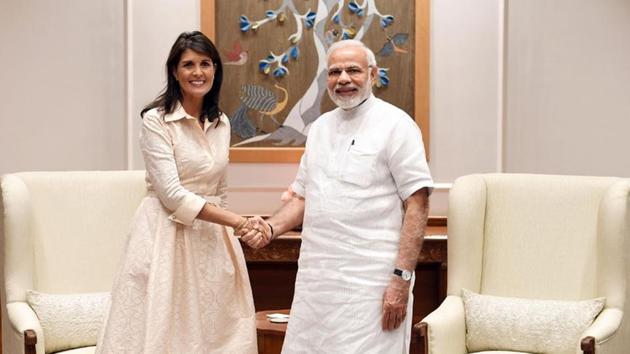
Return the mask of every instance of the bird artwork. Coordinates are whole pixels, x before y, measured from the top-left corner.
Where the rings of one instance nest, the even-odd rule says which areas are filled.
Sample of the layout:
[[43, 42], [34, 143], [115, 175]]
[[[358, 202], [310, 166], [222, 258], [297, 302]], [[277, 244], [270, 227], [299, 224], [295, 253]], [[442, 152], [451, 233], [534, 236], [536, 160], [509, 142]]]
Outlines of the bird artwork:
[[387, 36], [387, 40], [383, 46], [376, 54], [381, 57], [388, 57], [394, 53], [407, 54], [408, 51], [399, 47], [404, 44], [408, 41], [409, 33], [397, 33], [393, 36]]
[[[321, 115], [326, 96], [327, 62], [326, 49], [342, 39], [354, 39], [376, 44], [373, 49], [378, 55], [378, 76], [375, 81], [377, 92], [391, 94], [394, 100], [406, 105], [414, 93], [407, 89], [410, 78], [394, 68], [401, 64], [400, 59], [405, 63], [414, 50], [411, 29], [416, 28], [408, 21], [413, 2], [403, 1], [392, 6], [387, 1], [375, 0], [261, 0], [240, 2], [246, 5], [216, 18], [230, 29], [228, 36], [221, 36], [225, 41], [222, 50], [226, 65], [233, 73], [224, 82], [230, 93], [222, 97], [231, 114], [233, 147], [303, 146], [311, 126]], [[318, 5], [315, 9], [301, 5], [306, 2]], [[380, 4], [393, 12], [389, 13], [379, 10]], [[241, 60], [245, 61], [244, 66], [227, 66], [239, 64]], [[414, 34], [423, 38], [424, 32]], [[301, 72], [308, 67], [308, 75]], [[250, 56], [245, 60], [241, 55]]]
[[286, 89], [276, 84], [274, 86], [283, 92], [284, 96], [282, 100], [278, 102], [278, 98], [272, 90], [259, 85], [248, 84], [241, 87], [240, 98], [241, 104], [233, 115], [231, 124], [233, 132], [244, 140], [256, 136], [257, 130], [248, 114], [250, 110], [258, 112], [259, 114], [257, 125], [261, 131], [265, 117], [271, 120], [278, 126], [282, 124], [276, 120], [274, 116], [283, 111], [287, 106], [289, 95]]
[[232, 132], [239, 136], [240, 138], [245, 139], [253, 138], [256, 134], [256, 128], [251, 122], [247, 114], [248, 108], [242, 103], [232, 115], [231, 122], [231, 126]]
[[226, 52], [226, 56], [227, 60], [222, 64], [227, 65], [243, 65], [247, 62], [248, 58], [248, 50], [243, 50], [239, 41], [235, 41], [231, 50]]

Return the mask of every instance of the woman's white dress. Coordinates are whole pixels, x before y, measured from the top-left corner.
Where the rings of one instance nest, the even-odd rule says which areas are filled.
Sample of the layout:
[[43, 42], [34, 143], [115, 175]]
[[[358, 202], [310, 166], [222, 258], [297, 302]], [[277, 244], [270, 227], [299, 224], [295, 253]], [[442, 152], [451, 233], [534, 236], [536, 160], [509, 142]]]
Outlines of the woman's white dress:
[[145, 161], [148, 194], [141, 203], [133, 220], [121, 266], [113, 287], [111, 308], [97, 347], [97, 353], [257, 353], [255, 315], [250, 284], [242, 250], [231, 229], [224, 226], [194, 219], [206, 202], [225, 207], [226, 187], [225, 179], [228, 160], [230, 133], [229, 121], [225, 115], [211, 123], [206, 121], [203, 128], [179, 106], [174, 113], [165, 115], [156, 109], [147, 112], [144, 117], [140, 142]]

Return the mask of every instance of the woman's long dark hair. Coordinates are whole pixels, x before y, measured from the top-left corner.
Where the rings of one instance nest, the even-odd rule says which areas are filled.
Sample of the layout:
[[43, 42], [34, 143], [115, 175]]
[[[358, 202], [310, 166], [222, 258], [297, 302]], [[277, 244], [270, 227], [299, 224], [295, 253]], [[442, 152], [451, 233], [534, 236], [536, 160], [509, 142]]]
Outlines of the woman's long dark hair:
[[221, 113], [219, 106], [219, 99], [223, 73], [221, 60], [218, 51], [212, 42], [202, 33], [198, 31], [181, 33], [171, 48], [166, 64], [167, 85], [163, 92], [151, 103], [146, 106], [141, 112], [141, 117], [149, 110], [157, 107], [163, 109], [165, 114], [172, 113], [175, 109], [178, 103], [182, 98], [182, 94], [180, 86], [174, 75], [175, 71], [183, 53], [188, 49], [210, 57], [215, 66], [214, 78], [211, 90], [204, 96], [200, 118], [212, 121], [218, 118]]

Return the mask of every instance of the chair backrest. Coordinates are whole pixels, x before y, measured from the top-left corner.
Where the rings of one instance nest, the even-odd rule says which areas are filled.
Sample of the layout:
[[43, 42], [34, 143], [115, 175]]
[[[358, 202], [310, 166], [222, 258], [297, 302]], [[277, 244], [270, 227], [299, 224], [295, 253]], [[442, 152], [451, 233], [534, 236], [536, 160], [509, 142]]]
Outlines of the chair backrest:
[[625, 238], [628, 234], [630, 181], [617, 178], [512, 174], [468, 175], [457, 180], [451, 191], [449, 203], [449, 241], [448, 294], [460, 295], [461, 287], [486, 294], [527, 298], [573, 300], [607, 296], [607, 307], [614, 306], [624, 307], [627, 265], [625, 261], [626, 243]]
[[130, 223], [135, 211], [146, 192], [143, 171], [100, 171], [96, 172], [35, 172], [11, 174], [2, 177], [2, 202], [4, 218], [3, 253], [6, 302], [25, 301], [25, 290], [32, 289], [49, 293], [76, 293], [109, 291], [121, 257]]

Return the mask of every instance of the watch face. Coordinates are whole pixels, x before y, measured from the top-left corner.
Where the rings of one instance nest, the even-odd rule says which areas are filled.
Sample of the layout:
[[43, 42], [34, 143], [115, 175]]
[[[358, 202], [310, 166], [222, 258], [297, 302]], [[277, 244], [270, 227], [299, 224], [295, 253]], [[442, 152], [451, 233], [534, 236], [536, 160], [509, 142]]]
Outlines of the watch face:
[[411, 280], [412, 276], [412, 272], [407, 270], [395, 269], [394, 272], [394, 274], [400, 276], [403, 280], [407, 281]]

